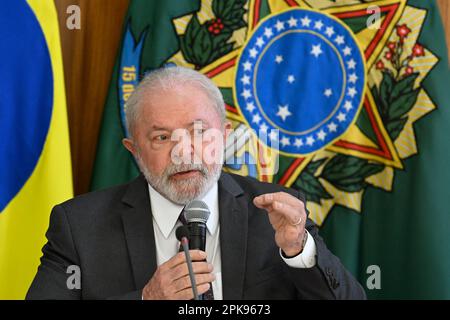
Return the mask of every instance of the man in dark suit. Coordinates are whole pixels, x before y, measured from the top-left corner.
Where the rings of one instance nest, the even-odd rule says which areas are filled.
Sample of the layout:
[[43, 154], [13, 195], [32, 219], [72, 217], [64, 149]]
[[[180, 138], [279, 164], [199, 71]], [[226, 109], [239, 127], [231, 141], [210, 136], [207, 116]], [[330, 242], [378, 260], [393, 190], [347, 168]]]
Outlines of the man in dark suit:
[[[55, 207], [52, 213], [40, 267], [27, 295], [28, 299], [193, 299], [192, 289], [184, 254], [177, 253], [179, 244], [175, 237], [175, 228], [180, 225], [179, 215], [185, 204], [194, 199], [202, 199], [208, 206], [211, 213], [207, 223], [206, 252], [190, 250], [198, 293], [216, 299], [365, 299], [364, 290], [333, 254], [326, 247], [313, 222], [308, 219], [303, 196], [297, 191], [235, 175], [221, 173], [223, 161], [223, 146], [232, 125], [226, 121], [223, 99], [217, 87], [206, 77], [189, 69], [174, 67], [156, 70], [147, 75], [127, 102], [126, 117], [127, 127], [130, 137], [124, 140], [124, 145], [134, 156], [143, 174], [128, 184], [80, 196]], [[81, 288], [73, 288], [69, 285], [71, 265], [81, 272]]]

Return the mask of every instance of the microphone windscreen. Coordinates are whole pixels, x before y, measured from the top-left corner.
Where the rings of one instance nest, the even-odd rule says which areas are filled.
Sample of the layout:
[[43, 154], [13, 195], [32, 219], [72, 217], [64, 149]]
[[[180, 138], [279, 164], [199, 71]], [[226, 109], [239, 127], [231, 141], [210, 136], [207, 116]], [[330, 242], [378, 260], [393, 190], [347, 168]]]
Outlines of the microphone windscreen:
[[188, 240], [190, 235], [189, 230], [187, 226], [179, 226], [176, 230], [176, 239], [177, 237], [178, 241], [182, 241], [180, 240], [184, 237], [186, 237]]
[[189, 223], [193, 222], [202, 223], [206, 223], [209, 217], [210, 213], [210, 211], [206, 203], [200, 200], [193, 200], [186, 205], [184, 209], [184, 216], [187, 222]]

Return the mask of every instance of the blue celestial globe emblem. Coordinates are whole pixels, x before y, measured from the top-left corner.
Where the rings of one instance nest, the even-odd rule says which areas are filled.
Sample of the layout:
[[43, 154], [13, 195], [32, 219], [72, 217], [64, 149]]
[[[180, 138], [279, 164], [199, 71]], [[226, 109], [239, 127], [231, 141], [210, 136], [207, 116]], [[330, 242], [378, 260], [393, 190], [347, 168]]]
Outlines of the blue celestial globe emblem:
[[288, 154], [303, 155], [317, 151], [331, 143], [344, 133], [355, 120], [363, 98], [365, 79], [365, 61], [352, 32], [338, 19], [320, 12], [302, 9], [294, 9], [269, 17], [259, 25], [242, 50], [237, 67], [234, 92], [240, 111], [252, 129], [260, 136], [266, 136], [265, 142], [270, 148], [277, 144], [280, 151]]

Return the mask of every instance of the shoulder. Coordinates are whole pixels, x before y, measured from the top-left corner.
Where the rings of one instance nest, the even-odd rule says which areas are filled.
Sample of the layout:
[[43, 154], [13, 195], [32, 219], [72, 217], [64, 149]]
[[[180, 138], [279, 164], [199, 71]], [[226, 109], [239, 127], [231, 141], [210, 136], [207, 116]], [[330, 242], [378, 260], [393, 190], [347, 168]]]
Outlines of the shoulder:
[[77, 196], [60, 204], [60, 205], [66, 209], [84, 209], [87, 207], [96, 207], [114, 200], [119, 199], [123, 196], [128, 184], [123, 184], [125, 185], [116, 186], [96, 191], [91, 192]]
[[109, 216], [113, 215], [125, 206], [127, 206], [127, 204], [124, 200], [132, 188], [136, 189], [139, 188], [139, 193], [144, 194], [148, 192], [144, 178], [140, 176], [128, 183], [96, 191], [91, 192], [77, 196], [58, 205], [57, 206], [65, 212], [69, 219], [71, 218], [79, 220], [87, 219], [89, 220], [98, 218], [102, 216]]

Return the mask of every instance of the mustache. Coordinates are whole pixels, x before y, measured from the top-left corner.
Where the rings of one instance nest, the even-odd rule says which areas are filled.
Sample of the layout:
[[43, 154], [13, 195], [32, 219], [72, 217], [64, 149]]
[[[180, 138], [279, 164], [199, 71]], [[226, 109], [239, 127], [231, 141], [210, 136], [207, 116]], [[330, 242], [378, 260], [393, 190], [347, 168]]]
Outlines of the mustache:
[[166, 168], [165, 172], [165, 176], [171, 176], [178, 173], [187, 171], [196, 170], [200, 172], [203, 176], [207, 176], [208, 174], [208, 170], [204, 165], [200, 164], [171, 164]]

